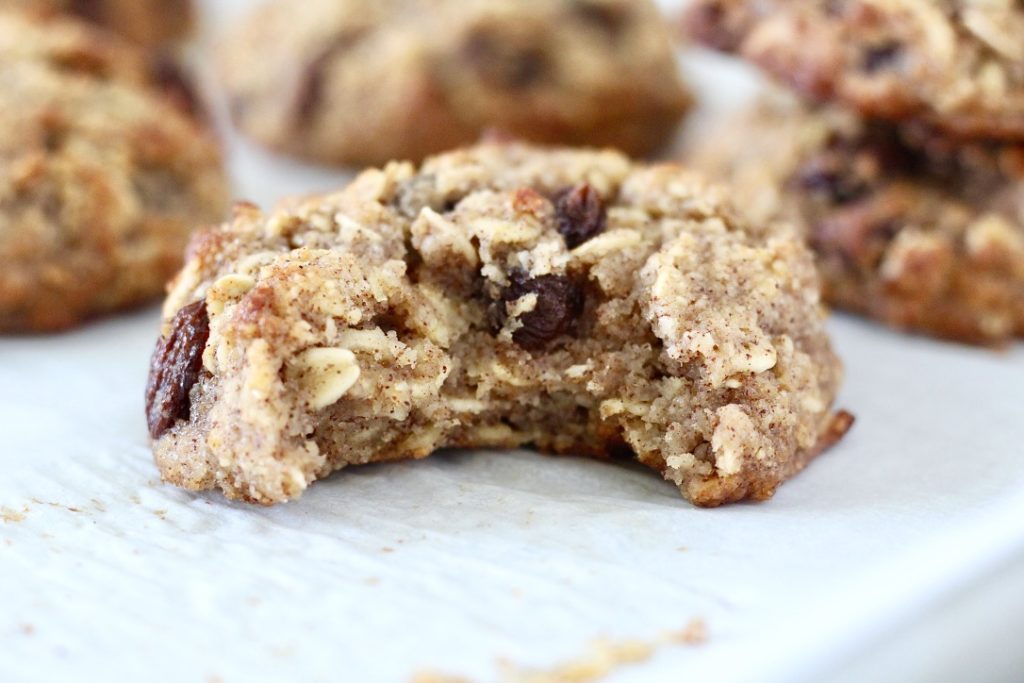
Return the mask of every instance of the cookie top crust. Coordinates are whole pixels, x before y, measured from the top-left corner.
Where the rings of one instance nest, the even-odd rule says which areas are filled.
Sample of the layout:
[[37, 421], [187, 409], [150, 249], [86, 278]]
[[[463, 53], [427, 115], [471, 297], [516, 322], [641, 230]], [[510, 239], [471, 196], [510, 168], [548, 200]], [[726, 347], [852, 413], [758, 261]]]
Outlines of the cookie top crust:
[[67, 327], [87, 317], [151, 299], [161, 293], [165, 281], [176, 271], [190, 231], [199, 225], [223, 219], [228, 191], [217, 144], [198, 122], [178, 110], [152, 82], [144, 59], [128, 48], [75, 22], [34, 20], [14, 11], [0, 11], [0, 245], [0, 331], [54, 330]]
[[279, 0], [262, 7], [224, 40], [221, 69], [236, 123], [251, 136], [274, 149], [331, 163], [382, 164], [393, 159], [421, 160], [426, 155], [477, 141], [488, 128], [535, 142], [617, 147], [636, 155], [649, 154], [667, 143], [691, 100], [680, 80], [667, 24], [650, 0], [522, 0], [514, 2], [471, 0], [312, 0], [300, 4]]
[[712, 47], [739, 53], [798, 91], [815, 100], [840, 102], [868, 116], [893, 120], [920, 118], [956, 137], [1024, 140], [1024, 0], [809, 0], [798, 2], [779, 0], [697, 0], [683, 16], [688, 34]]
[[924, 125], [896, 125], [865, 119], [837, 107], [807, 107], [782, 94], [767, 96], [757, 107], [722, 126], [729, 136], [713, 136], [689, 157], [691, 163], [719, 179], [730, 181], [738, 201], [755, 221], [783, 217], [803, 230], [818, 254], [825, 281], [827, 298], [837, 305], [871, 315], [897, 327], [969, 342], [999, 343], [1024, 334], [1024, 144], [954, 141]]
[[350, 464], [424, 456], [441, 447], [533, 446], [546, 452], [635, 457], [679, 486], [684, 495], [702, 506], [768, 496], [835, 436], [830, 408], [842, 373], [824, 331], [816, 275], [808, 249], [782, 224], [751, 225], [731, 209], [723, 193], [676, 165], [637, 166], [618, 153], [490, 143], [432, 158], [420, 166], [398, 162], [364, 173], [345, 189], [269, 214], [242, 204], [232, 222], [197, 234], [165, 306], [165, 324], [150, 376], [148, 416], [158, 465], [165, 479], [192, 489], [221, 488], [228, 496], [267, 504], [295, 498], [313, 481]]

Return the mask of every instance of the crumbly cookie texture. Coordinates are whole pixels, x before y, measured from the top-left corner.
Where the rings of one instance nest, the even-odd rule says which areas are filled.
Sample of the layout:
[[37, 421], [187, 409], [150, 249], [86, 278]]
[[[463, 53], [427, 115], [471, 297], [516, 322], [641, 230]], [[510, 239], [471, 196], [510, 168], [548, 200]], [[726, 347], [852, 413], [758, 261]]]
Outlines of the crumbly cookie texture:
[[393, 159], [420, 160], [428, 155], [477, 141], [487, 129], [542, 143], [613, 146], [635, 155], [645, 155], [662, 147], [672, 136], [691, 99], [680, 80], [668, 28], [651, 0], [311, 0], [301, 3], [277, 0], [260, 9], [225, 41], [221, 64], [234, 118], [243, 130], [271, 148], [326, 162], [377, 166]]
[[186, 36], [191, 29], [194, 21], [194, 8], [191, 0], [0, 0], [0, 8], [16, 8], [46, 15], [61, 12], [75, 16], [118, 33], [123, 37], [141, 46], [149, 48], [163, 47]]
[[807, 108], [782, 95], [773, 95], [705, 141], [688, 159], [691, 163], [719, 179], [731, 181], [737, 201], [755, 222], [781, 217], [801, 227], [817, 252], [825, 284], [826, 298], [836, 305], [874, 317], [896, 327], [969, 342], [999, 343], [1024, 334], [1024, 145], [987, 143], [955, 144], [918, 125], [901, 127], [865, 120], [848, 111], [831, 108]]
[[713, 47], [738, 52], [803, 93], [817, 99], [840, 101], [866, 115], [889, 119], [925, 118], [934, 126], [960, 137], [1024, 140], [1024, 0], [715, 0], [695, 0], [684, 16], [684, 25], [693, 37]]
[[191, 230], [200, 225], [223, 220], [227, 206], [227, 189], [217, 146], [197, 120], [178, 110], [161, 90], [166, 83], [155, 83], [146, 62], [130, 49], [75, 22], [33, 20], [13, 11], [0, 11], [0, 207], [0, 331], [39, 331], [65, 328], [91, 316], [153, 299], [163, 293], [165, 281], [177, 271]]
[[823, 327], [816, 272], [804, 243], [783, 225], [752, 226], [739, 218], [716, 190], [676, 165], [635, 166], [618, 153], [491, 144], [438, 156], [418, 168], [402, 162], [362, 173], [347, 189], [270, 215], [242, 204], [232, 222], [198, 234], [166, 303], [163, 335], [153, 356], [146, 406], [157, 462], [165, 480], [195, 490], [220, 488], [228, 497], [266, 504], [297, 498], [310, 483], [348, 465], [427, 456], [441, 447], [532, 447], [552, 453], [635, 458], [675, 483], [689, 500], [706, 507], [747, 498], [764, 499], [846, 430], [850, 417], [830, 410], [842, 374]]

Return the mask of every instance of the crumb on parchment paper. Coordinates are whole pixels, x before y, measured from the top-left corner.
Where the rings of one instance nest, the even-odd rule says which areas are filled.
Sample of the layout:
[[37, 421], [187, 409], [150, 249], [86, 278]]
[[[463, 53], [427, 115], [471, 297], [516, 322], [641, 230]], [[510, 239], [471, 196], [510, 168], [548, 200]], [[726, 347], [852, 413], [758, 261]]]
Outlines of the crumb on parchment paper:
[[23, 521], [26, 517], [26, 514], [29, 510], [28, 506], [23, 506], [22, 510], [17, 510], [4, 506], [0, 506], [0, 520], [5, 523], [15, 523]]
[[[694, 619], [682, 629], [665, 633], [653, 640], [632, 639], [615, 641], [605, 638], [596, 639], [583, 655], [545, 670], [523, 668], [505, 660], [498, 661], [501, 669], [500, 683], [593, 683], [602, 679], [621, 667], [647, 661], [663, 646], [700, 645], [707, 640], [707, 625], [702, 619]], [[428, 672], [415, 673], [410, 683], [473, 683], [469, 678]]]

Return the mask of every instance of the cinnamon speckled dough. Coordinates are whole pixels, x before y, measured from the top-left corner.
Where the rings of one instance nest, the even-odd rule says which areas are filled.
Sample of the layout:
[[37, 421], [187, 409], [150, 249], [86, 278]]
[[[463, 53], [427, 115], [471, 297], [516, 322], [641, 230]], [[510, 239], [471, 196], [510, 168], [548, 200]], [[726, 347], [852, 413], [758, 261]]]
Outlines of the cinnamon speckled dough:
[[311, 0], [301, 3], [277, 0], [258, 10], [226, 39], [221, 64], [235, 119], [241, 129], [270, 147], [307, 158], [335, 163], [382, 164], [393, 159], [419, 160], [429, 154], [477, 141], [485, 130], [494, 129], [518, 138], [540, 142], [617, 147], [635, 155], [650, 154], [669, 141], [691, 100], [679, 77], [668, 29], [650, 0]]
[[364, 172], [346, 189], [271, 215], [241, 205], [233, 222], [197, 234], [165, 306], [164, 334], [154, 355], [146, 403], [156, 459], [165, 480], [195, 490], [218, 488], [232, 498], [267, 504], [297, 498], [310, 483], [348, 465], [425, 456], [442, 447], [535, 447], [545, 452], [606, 457], [632, 455], [679, 486], [684, 496], [701, 506], [766, 497], [849, 427], [849, 416], [830, 411], [842, 371], [824, 330], [816, 276], [809, 250], [783, 225], [754, 226], [739, 219], [717, 191], [677, 165], [635, 166], [618, 153], [485, 145], [429, 159], [420, 169], [403, 162]]
[[0, 305], [0, 331], [52, 330], [68, 327], [87, 317], [159, 297], [166, 281], [180, 267], [181, 253], [193, 228], [224, 218], [227, 189], [216, 144], [195, 119], [179, 111], [154, 85], [145, 62], [132, 50], [75, 22], [30, 20], [21, 14], [0, 10]]
[[721, 134], [709, 136], [689, 159], [696, 166], [733, 184], [736, 200], [756, 221], [781, 216], [801, 227], [818, 253], [828, 299], [836, 305], [874, 317], [896, 327], [964, 341], [996, 343], [1024, 334], [1024, 145], [989, 143], [955, 144], [918, 125], [898, 127], [880, 122], [868, 122], [849, 112], [834, 108], [808, 109], [783, 96], [772, 96], [737, 120], [726, 123]]
[[956, 136], [1024, 140], [1024, 0], [729, 0], [695, 0], [684, 19], [691, 35], [712, 46], [741, 53], [779, 79], [814, 98], [839, 101], [869, 116], [891, 119], [922, 118]]
[[186, 36], [194, 21], [194, 8], [191, 0], [0, 0], [0, 9], [14, 7], [42, 14], [51, 14], [55, 12], [65, 12], [111, 30], [144, 47], [161, 47]]

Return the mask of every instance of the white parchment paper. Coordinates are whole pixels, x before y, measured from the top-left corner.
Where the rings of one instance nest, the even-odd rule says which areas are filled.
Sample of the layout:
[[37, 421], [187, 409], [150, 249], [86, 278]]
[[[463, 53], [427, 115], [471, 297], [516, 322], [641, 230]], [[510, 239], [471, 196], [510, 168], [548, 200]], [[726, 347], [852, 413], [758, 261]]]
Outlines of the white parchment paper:
[[[0, 338], [0, 681], [407, 681], [425, 671], [463, 675], [477, 682], [500, 679], [499, 658], [521, 667], [545, 668], [578, 657], [596, 637], [649, 641], [701, 618], [709, 633], [702, 646], [658, 646], [647, 661], [613, 670], [608, 682], [811, 680], [860, 644], [972, 580], [1024, 545], [1024, 347], [992, 352], [899, 335], [841, 315], [830, 324], [849, 376], [838, 405], [856, 412], [858, 424], [846, 440], [787, 485], [768, 503], [698, 511], [650, 472], [524, 452], [446, 452], [421, 462], [353, 468], [312, 487], [300, 502], [269, 509], [230, 504], [215, 495], [193, 495], [160, 483], [147, 446], [141, 396], [159, 313], [151, 310], [95, 323], [75, 333], [50, 337]], [[274, 158], [229, 135], [232, 170], [238, 193], [268, 206], [285, 194], [328, 189], [345, 177]], [[717, 59], [698, 57], [685, 62], [706, 103], [696, 126], [735, 105], [750, 87], [749, 77]], [[209, 36], [241, 3], [208, 1]]]

